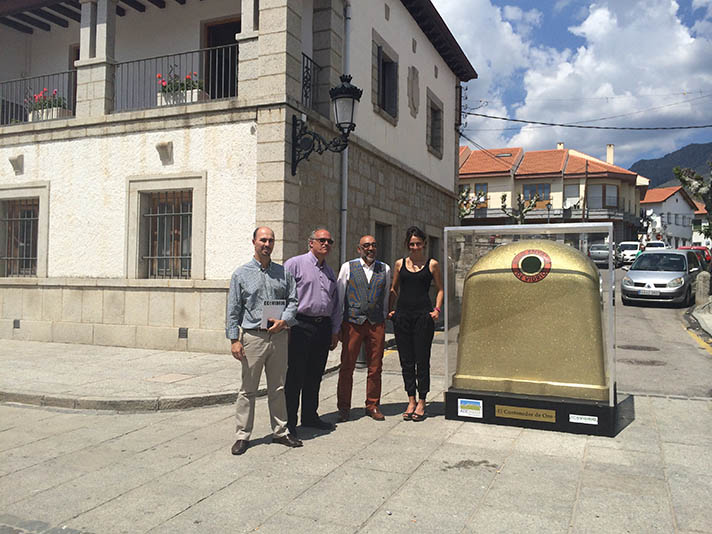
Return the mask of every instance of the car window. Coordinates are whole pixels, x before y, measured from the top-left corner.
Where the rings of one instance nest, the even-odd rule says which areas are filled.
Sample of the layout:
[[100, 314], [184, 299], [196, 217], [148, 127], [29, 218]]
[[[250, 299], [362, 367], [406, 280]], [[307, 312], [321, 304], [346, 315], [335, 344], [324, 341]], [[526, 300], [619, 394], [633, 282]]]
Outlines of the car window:
[[608, 246], [606, 245], [592, 245], [590, 248], [590, 250], [594, 251], [606, 251], [608, 250]]
[[648, 244], [647, 242], [646, 248], [663, 248], [665, 247], [664, 243], [660, 242], [649, 242]]
[[657, 271], [684, 272], [686, 268], [685, 256], [678, 254], [649, 254], [641, 254], [632, 265], [630, 270], [643, 271]]
[[623, 243], [619, 246], [619, 250], [623, 251], [628, 250], [637, 250], [639, 245], [635, 244], [629, 244]]
[[699, 268], [699, 262], [696, 254], [692, 252], [688, 252], [688, 262], [690, 269], [695, 267]]

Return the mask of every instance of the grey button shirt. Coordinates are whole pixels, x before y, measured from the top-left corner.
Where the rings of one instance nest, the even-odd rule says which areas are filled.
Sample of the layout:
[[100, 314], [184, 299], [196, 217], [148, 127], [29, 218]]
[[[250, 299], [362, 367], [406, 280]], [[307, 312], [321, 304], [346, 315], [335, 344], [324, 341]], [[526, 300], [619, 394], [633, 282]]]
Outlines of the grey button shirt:
[[272, 262], [265, 268], [253, 257], [251, 261], [237, 268], [232, 274], [227, 302], [226, 319], [226, 337], [231, 340], [239, 338], [240, 326], [244, 329], [255, 329], [260, 327], [262, 316], [263, 302], [273, 300], [286, 300], [286, 306], [279, 319], [285, 320], [290, 327], [296, 323], [297, 302], [297, 294], [296, 283], [293, 276], [285, 270], [283, 266]]

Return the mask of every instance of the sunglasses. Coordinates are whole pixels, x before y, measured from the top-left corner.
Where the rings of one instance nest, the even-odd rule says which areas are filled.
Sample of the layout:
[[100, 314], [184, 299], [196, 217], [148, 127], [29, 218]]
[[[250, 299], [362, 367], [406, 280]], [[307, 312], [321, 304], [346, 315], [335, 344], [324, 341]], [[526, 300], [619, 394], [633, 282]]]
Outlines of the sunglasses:
[[314, 238], [311, 240], [321, 242], [319, 243], [324, 244], [333, 245], [334, 241], [333, 239], [329, 238]]

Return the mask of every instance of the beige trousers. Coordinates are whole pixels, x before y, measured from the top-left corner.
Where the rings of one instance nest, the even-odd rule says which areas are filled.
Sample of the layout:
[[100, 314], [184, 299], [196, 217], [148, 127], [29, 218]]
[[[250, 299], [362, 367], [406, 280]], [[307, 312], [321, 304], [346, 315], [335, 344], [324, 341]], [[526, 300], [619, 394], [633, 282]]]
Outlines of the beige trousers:
[[287, 414], [284, 387], [287, 367], [288, 331], [284, 330], [273, 335], [266, 331], [244, 330], [243, 343], [245, 358], [241, 361], [242, 367], [242, 382], [236, 401], [236, 439], [248, 440], [252, 432], [254, 423], [255, 400], [263, 367], [265, 371], [268, 393], [268, 402], [272, 432], [275, 437], [280, 437], [287, 434]]

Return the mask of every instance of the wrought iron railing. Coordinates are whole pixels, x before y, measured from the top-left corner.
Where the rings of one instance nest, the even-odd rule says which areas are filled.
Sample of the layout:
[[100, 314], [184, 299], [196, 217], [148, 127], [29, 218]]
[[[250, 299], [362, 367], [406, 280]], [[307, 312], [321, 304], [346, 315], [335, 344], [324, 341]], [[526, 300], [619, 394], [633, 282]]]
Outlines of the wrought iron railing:
[[0, 82], [0, 125], [7, 125], [44, 120], [49, 120], [70, 117], [74, 115], [76, 96], [76, 70]]
[[118, 63], [115, 67], [115, 88], [114, 111], [118, 112], [166, 106], [179, 105], [236, 97], [238, 92], [238, 44], [227, 45]]
[[0, 203], [0, 239], [2, 239], [2, 253], [0, 257], [0, 276], [6, 277], [15, 276], [36, 276], [37, 266], [37, 254], [39, 207], [39, 201], [36, 197], [31, 199], [10, 200]]
[[313, 109], [315, 105], [315, 101], [314, 97], [320, 68], [310, 57], [305, 54], [302, 54], [302, 95], [301, 102], [306, 108]]

